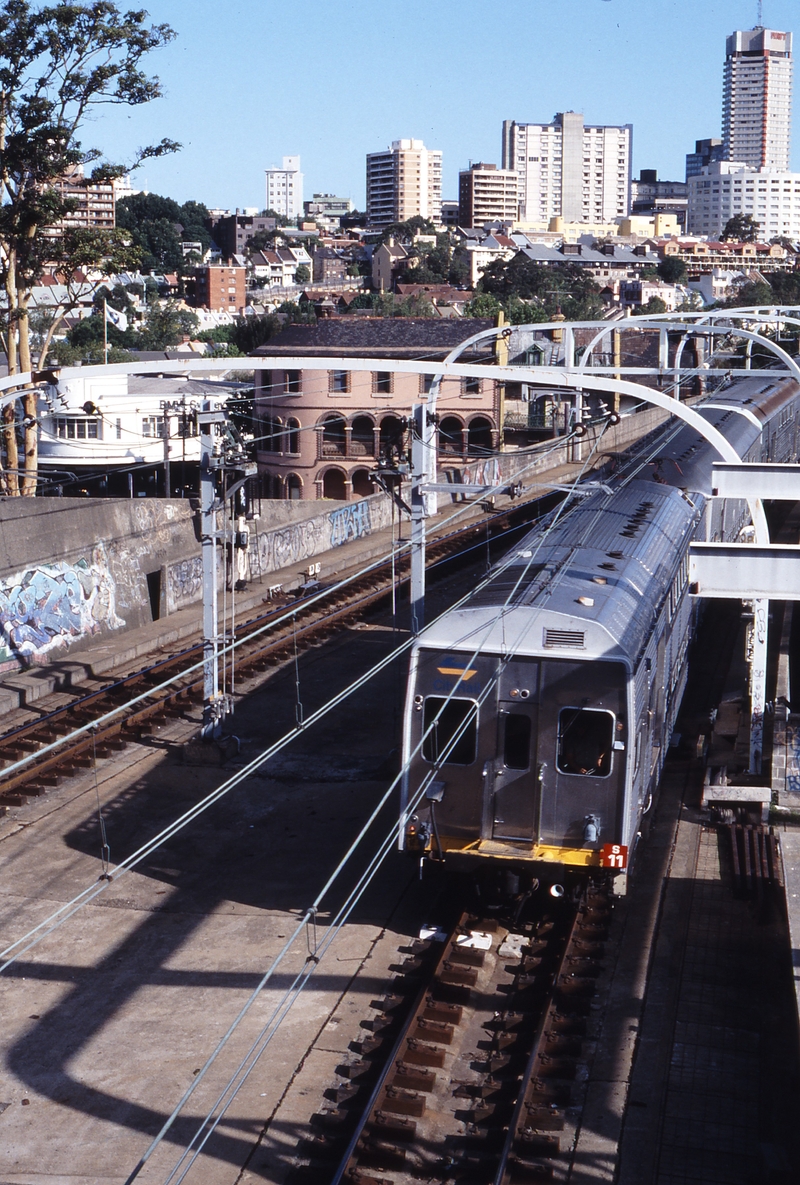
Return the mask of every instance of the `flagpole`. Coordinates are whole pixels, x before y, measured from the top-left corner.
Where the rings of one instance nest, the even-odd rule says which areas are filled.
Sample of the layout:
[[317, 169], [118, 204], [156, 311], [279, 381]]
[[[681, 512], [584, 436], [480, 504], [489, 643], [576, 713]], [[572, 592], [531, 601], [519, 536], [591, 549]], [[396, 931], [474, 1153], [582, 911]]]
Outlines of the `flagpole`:
[[107, 312], [107, 301], [104, 297], [103, 305], [104, 303], [104, 315], [103, 319], [104, 327], [104, 364], [108, 365], [108, 340], [107, 327], [108, 323]]

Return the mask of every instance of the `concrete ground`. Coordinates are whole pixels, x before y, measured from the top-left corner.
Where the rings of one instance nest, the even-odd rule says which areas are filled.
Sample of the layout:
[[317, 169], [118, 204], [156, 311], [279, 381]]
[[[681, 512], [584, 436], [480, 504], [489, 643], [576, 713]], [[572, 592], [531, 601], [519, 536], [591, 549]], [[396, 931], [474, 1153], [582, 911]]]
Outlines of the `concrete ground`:
[[[275, 767], [259, 771], [13, 965], [0, 980], [2, 1065], [0, 1072], [0, 1180], [6, 1185], [83, 1185], [125, 1179], [228, 1027], [390, 781], [404, 673], [396, 668], [383, 674], [276, 759]], [[211, 1184], [280, 1179], [310, 1112], [316, 1109], [339, 1061], [350, 1058], [366, 1003], [425, 911], [414, 869], [394, 851], [339, 935], [186, 1179]], [[178, 722], [98, 766], [96, 786], [92, 770], [0, 820], [0, 938], [5, 946], [97, 879], [102, 870], [98, 810], [102, 806], [113, 865], [229, 776], [231, 769], [182, 765], [180, 742], [196, 730], [196, 723]], [[303, 935], [200, 1086], [176, 1125], [137, 1180], [162, 1182], [308, 956], [314, 935]], [[356, 630], [300, 659], [300, 690], [306, 715], [397, 643], [391, 629]], [[243, 741], [240, 765], [294, 725], [294, 671], [289, 667], [262, 688], [253, 687], [236, 708], [235, 729]], [[284, 1116], [264, 1142], [264, 1132], [299, 1070], [312, 1059], [316, 1088], [305, 1115]], [[396, 817], [396, 799], [380, 818], [366, 847], [371, 854]], [[359, 858], [322, 907], [334, 908], [354, 884]], [[320, 914], [318, 940], [329, 915]]]

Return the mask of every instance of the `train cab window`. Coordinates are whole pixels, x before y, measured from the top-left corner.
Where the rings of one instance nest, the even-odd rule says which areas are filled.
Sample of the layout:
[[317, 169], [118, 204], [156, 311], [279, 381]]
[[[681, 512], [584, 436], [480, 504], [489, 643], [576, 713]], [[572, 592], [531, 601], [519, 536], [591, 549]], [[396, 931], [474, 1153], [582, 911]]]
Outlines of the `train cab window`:
[[425, 699], [423, 724], [425, 735], [422, 750], [425, 760], [444, 764], [469, 765], [475, 760], [477, 736], [477, 703], [473, 700], [430, 696]]
[[504, 764], [508, 769], [523, 770], [528, 768], [530, 761], [531, 720], [529, 716], [518, 714], [510, 713], [505, 716], [503, 755]]
[[612, 713], [602, 710], [568, 707], [561, 710], [559, 717], [557, 768], [562, 773], [605, 777], [610, 773], [614, 731], [614, 718]]

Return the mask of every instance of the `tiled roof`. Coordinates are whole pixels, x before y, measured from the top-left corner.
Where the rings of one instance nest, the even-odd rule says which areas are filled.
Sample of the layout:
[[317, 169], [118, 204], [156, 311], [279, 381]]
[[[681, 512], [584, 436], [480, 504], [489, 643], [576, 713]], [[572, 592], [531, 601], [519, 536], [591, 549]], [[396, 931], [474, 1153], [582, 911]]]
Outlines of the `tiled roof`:
[[335, 356], [416, 358], [427, 357], [433, 360], [444, 355], [472, 335], [493, 327], [492, 319], [461, 318], [457, 320], [401, 317], [393, 318], [347, 317], [336, 320], [323, 321], [314, 326], [288, 325], [266, 344], [253, 352], [257, 356], [306, 355], [311, 356]]

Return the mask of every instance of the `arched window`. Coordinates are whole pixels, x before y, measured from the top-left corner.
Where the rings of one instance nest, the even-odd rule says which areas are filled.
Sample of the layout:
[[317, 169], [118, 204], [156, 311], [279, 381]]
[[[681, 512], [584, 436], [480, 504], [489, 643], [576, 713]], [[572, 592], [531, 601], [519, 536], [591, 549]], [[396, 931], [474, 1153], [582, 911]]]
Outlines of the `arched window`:
[[445, 416], [439, 423], [439, 450], [442, 455], [462, 455], [463, 450], [462, 422], [455, 416]]
[[261, 497], [268, 499], [280, 499], [282, 495], [282, 483], [281, 479], [278, 475], [267, 473], [260, 474]]
[[285, 480], [285, 497], [290, 500], [298, 500], [302, 499], [302, 480], [297, 474], [289, 473]]
[[338, 469], [328, 469], [323, 476], [323, 498], [339, 500], [346, 500], [347, 495], [346, 490], [346, 478], [344, 472]]
[[323, 423], [322, 432], [322, 456], [331, 456], [344, 455], [346, 438], [345, 431], [345, 418], [337, 413], [327, 417]]
[[489, 455], [492, 451], [492, 424], [486, 417], [476, 417], [468, 424], [468, 454], [473, 455]]
[[351, 443], [350, 450], [352, 456], [374, 456], [374, 424], [371, 418], [367, 416], [358, 416], [353, 419], [351, 427]]
[[290, 454], [299, 454], [300, 450], [300, 422], [294, 418], [289, 418], [286, 423], [285, 444], [285, 451]]
[[280, 453], [282, 448], [282, 424], [280, 420], [273, 417], [266, 417], [261, 420], [260, 440], [258, 442], [258, 446], [261, 451], [265, 452]]
[[353, 494], [359, 497], [365, 497], [374, 492], [368, 469], [358, 468], [351, 475], [351, 482]]
[[390, 415], [383, 418], [380, 424], [380, 453], [382, 457], [390, 461], [395, 461], [404, 457], [405, 447], [405, 430], [399, 417]]

